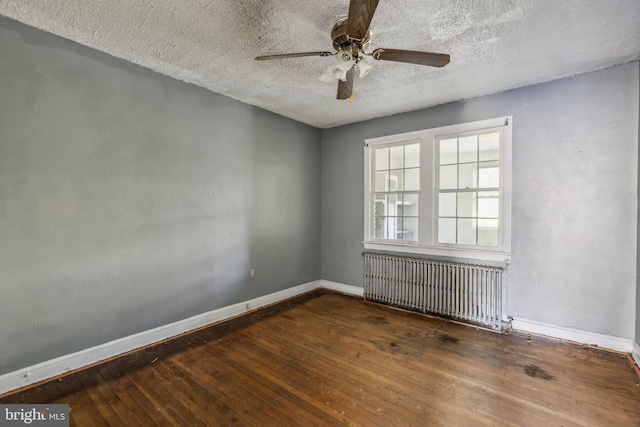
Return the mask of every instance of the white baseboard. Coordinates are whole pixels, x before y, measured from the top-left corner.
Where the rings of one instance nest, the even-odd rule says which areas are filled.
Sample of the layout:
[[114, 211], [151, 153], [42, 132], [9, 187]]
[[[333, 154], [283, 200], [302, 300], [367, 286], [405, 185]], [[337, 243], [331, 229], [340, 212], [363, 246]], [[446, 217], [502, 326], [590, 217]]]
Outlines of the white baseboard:
[[581, 330], [568, 328], [546, 323], [523, 319], [513, 319], [512, 326], [514, 330], [552, 337], [588, 345], [594, 345], [603, 348], [627, 353], [631, 353], [633, 348], [634, 342], [633, 340]]
[[21, 388], [88, 366], [93, 364], [176, 336], [271, 304], [323, 287], [319, 279], [302, 285], [218, 309], [146, 331], [118, 339], [93, 347], [30, 366], [7, 374], [0, 375], [0, 395]]
[[[305, 284], [191, 317], [183, 320], [109, 342], [8, 373], [0, 376], [0, 395], [40, 382], [155, 343], [163, 341], [172, 337], [228, 319], [248, 312], [317, 289], [322, 288], [356, 296], [363, 297], [363, 288], [325, 280], [317, 280]], [[632, 340], [590, 332], [561, 327], [550, 324], [522, 319], [514, 319], [512, 325], [515, 330], [544, 335], [628, 353], [632, 353], [634, 359], [640, 367], [640, 344]]]
[[632, 356], [638, 366], [639, 368], [640, 366], [640, 344], [638, 341], [634, 341], [633, 343]]
[[364, 294], [364, 288], [355, 286], [343, 284], [341, 283], [324, 280], [320, 279], [320, 287], [342, 293], [350, 295], [358, 296], [362, 297]]
[[[640, 344], [628, 339], [580, 330], [562, 327], [556, 325], [522, 319], [514, 319], [512, 324], [514, 329], [529, 333], [533, 333], [580, 343], [590, 345], [594, 345], [603, 348], [628, 353], [633, 352], [633, 357], [640, 367]], [[320, 287], [331, 290], [343, 293], [362, 297], [364, 294], [364, 288], [325, 280], [320, 280]]]

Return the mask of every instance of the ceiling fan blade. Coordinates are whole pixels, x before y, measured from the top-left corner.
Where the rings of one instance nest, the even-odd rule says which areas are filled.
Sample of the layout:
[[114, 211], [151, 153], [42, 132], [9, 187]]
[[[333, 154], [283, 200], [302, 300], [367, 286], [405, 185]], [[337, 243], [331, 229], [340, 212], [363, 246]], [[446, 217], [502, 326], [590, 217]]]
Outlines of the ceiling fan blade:
[[404, 50], [390, 49], [377, 49], [372, 52], [373, 59], [408, 63], [438, 67], [444, 66], [450, 62], [450, 56], [446, 54]]
[[351, 0], [350, 3], [346, 28], [346, 33], [351, 39], [363, 40], [368, 30], [379, 0]]
[[351, 97], [353, 90], [353, 86], [356, 72], [355, 68], [351, 68], [346, 75], [346, 81], [338, 80], [338, 86], [337, 99], [342, 100], [348, 99]]
[[273, 55], [259, 56], [254, 59], [259, 61], [266, 60], [273, 60], [291, 58], [303, 57], [312, 56], [329, 56], [334, 55], [330, 52], [321, 51], [317, 52], [305, 52], [301, 53], [283, 54]]

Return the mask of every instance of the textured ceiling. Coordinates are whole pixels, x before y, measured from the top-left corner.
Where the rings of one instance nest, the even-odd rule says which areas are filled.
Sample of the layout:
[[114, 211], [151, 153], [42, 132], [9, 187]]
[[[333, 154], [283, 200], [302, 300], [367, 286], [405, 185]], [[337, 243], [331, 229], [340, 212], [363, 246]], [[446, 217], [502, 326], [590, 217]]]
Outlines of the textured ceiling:
[[330, 34], [333, 24], [347, 15], [349, 0], [0, 0], [0, 14], [167, 75], [208, 89], [311, 125], [323, 128], [404, 112], [570, 76], [636, 60], [640, 57], [640, 0], [381, 0], [372, 22], [373, 36], [370, 50], [380, 47], [448, 53], [452, 63], [442, 68], [377, 61], [374, 70], [366, 77], [355, 81], [353, 103], [336, 100], [337, 81], [331, 75], [332, 57], [311, 57], [270, 61], [254, 61], [258, 55], [312, 51], [333, 50]]

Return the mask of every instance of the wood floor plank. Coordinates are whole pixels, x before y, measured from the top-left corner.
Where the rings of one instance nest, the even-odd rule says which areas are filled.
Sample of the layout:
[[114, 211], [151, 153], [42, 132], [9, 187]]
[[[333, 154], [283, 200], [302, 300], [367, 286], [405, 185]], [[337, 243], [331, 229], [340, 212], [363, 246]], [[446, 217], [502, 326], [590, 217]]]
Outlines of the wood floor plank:
[[[154, 365], [157, 372], [163, 376], [167, 385], [170, 385], [173, 392], [188, 412], [180, 415], [185, 419], [189, 412], [199, 420], [189, 422], [190, 425], [203, 425], [214, 424], [218, 421], [223, 421], [230, 412], [224, 412], [228, 405], [220, 404], [220, 393], [212, 393], [199, 386], [191, 377], [191, 372], [184, 371], [172, 358], [164, 361], [160, 361]], [[234, 415], [231, 415], [229, 419], [233, 419]]]
[[159, 399], [154, 399], [154, 394], [151, 393], [149, 388], [144, 381], [140, 381], [140, 370], [131, 370], [124, 368], [114, 362], [113, 368], [119, 372], [123, 372], [124, 380], [128, 383], [125, 391], [128, 395], [128, 397], [137, 403], [142, 411], [146, 416], [144, 419], [144, 424], [153, 425], [162, 425], [167, 423], [168, 419], [162, 409], [162, 401]]
[[198, 421], [189, 416], [190, 412], [187, 406], [185, 406], [173, 389], [162, 376], [157, 373], [155, 369], [150, 368], [143, 371], [138, 370], [127, 374], [136, 383], [148, 401], [165, 417], [167, 425], [192, 425]]
[[[70, 408], [70, 424], [74, 424], [80, 426], [99, 426], [104, 424], [100, 418], [98, 412], [92, 405], [91, 399], [78, 378], [60, 378], [49, 383], [47, 387], [52, 398], [50, 402], [44, 402], [42, 403], [69, 404]], [[79, 407], [89, 408], [85, 411], [73, 411]]]
[[103, 425], [109, 425], [120, 424], [121, 421], [109, 402], [100, 391], [100, 387], [104, 387], [104, 382], [96, 385], [98, 373], [95, 368], [90, 368], [85, 371], [86, 375], [82, 375], [78, 376], [78, 380], [83, 383], [83, 385], [99, 414]]
[[[307, 398], [318, 402], [325, 412], [337, 415], [339, 420], [344, 420], [341, 416], [348, 412], [351, 421], [363, 423], [367, 420], [375, 419], [374, 414], [381, 418], [380, 414], [370, 407], [366, 407], [352, 398], [340, 389], [349, 385], [339, 377], [331, 378], [323, 375], [313, 366], [309, 365], [301, 366], [286, 358], [281, 358], [275, 353], [269, 350], [265, 351], [255, 340], [251, 346], [240, 347], [235, 350], [253, 362], [260, 372], [269, 372], [273, 375], [281, 375], [283, 380], [291, 386], [304, 390]], [[377, 419], [373, 425], [384, 425], [382, 419]], [[239, 355], [232, 355], [233, 360]], [[325, 411], [325, 402], [327, 406]]]
[[[461, 367], [463, 367], [467, 372], [471, 366], [472, 364], [473, 366], [473, 358], [476, 358], [479, 353], [479, 352], [473, 349], [466, 349], [464, 353], [468, 352], [470, 355], [474, 355], [472, 356], [467, 358], [464, 364], [460, 364], [460, 363], [455, 361], [451, 361], [452, 364], [453, 362], [452, 369], [453, 367], [454, 369], [456, 364]], [[450, 350], [443, 354], [447, 357], [441, 359], [438, 361], [439, 365], [439, 367], [442, 367], [449, 362], [450, 362], [451, 357], [450, 356], [455, 354], [456, 353], [451, 350]], [[467, 383], [468, 387], [469, 386], [474, 384], [469, 384], [469, 380], [455, 375], [450, 378], [455, 381], [456, 379], [461, 380], [462, 380]], [[401, 349], [403, 346], [401, 341], [399, 340], [394, 349]], [[536, 412], [544, 412], [547, 410], [542, 406], [538, 406]], [[386, 339], [393, 339], [397, 335], [394, 331], [393, 335]], [[558, 414], [554, 414], [557, 418], [561, 418], [564, 416], [560, 413]], [[515, 401], [520, 400], [516, 397], [514, 397], [506, 400], [510, 400]], [[509, 366], [510, 365], [506, 364], [501, 369], [505, 369], [509, 367]], [[509, 386], [509, 384], [503, 384], [502, 386], [503, 388]], [[430, 357], [433, 358], [433, 352], [431, 352]], [[450, 344], [449, 342], [445, 342], [445, 344]], [[455, 370], [451, 369], [452, 373]], [[382, 331], [380, 335], [383, 335]], [[412, 363], [410, 360], [408, 363]], [[421, 369], [417, 369], [418, 372]], [[467, 351], [467, 350], [471, 350], [472, 351]], [[526, 378], [528, 377], [523, 377]], [[474, 383], [476, 382], [475, 380]], [[486, 389], [486, 384], [485, 387]], [[548, 389], [547, 392], [549, 391]]]
[[[316, 416], [322, 418], [327, 425], [340, 425], [343, 421], [339, 415], [334, 412], [331, 408], [326, 408], [323, 403], [310, 397], [306, 389], [297, 388], [287, 383], [277, 372], [262, 368], [259, 375], [263, 380], [276, 386], [282, 395], [286, 396], [300, 406], [303, 402], [309, 405], [304, 405], [308, 410]], [[254, 362], [243, 354], [233, 352], [230, 354], [221, 354], [219, 357], [224, 363], [239, 370]]]
[[[262, 391], [260, 385], [253, 382], [242, 372], [237, 372], [225, 366], [222, 371], [218, 371], [217, 367], [221, 362], [212, 358], [206, 361], [192, 364], [189, 369], [193, 373], [192, 377], [198, 388], [203, 391], [215, 384], [219, 384], [221, 378], [223, 385], [216, 386], [216, 392], [218, 399], [227, 401], [231, 403], [239, 399], [254, 403], [249, 407], [243, 407], [242, 413], [229, 412], [223, 415], [228, 421], [233, 422], [244, 420], [249, 423], [264, 422], [271, 422], [276, 425], [290, 425], [295, 421], [279, 411], [278, 401], [273, 399], [268, 392]], [[231, 384], [235, 385], [236, 390], [230, 391], [223, 384]], [[228, 375], [232, 375], [236, 378], [231, 379]], [[177, 361], [183, 366], [183, 362]], [[223, 403], [225, 407], [229, 406]]]
[[107, 364], [100, 367], [98, 375], [100, 379], [106, 387], [102, 389], [105, 393], [113, 411], [118, 414], [119, 421], [133, 425], [150, 425], [149, 421], [135, 395], [130, 395], [130, 390], [135, 387], [124, 372], [120, 371], [116, 364]]
[[[256, 364], [246, 363], [239, 368], [234, 364], [227, 364], [220, 356], [226, 353], [219, 346], [216, 352], [210, 352], [206, 363], [200, 363], [192, 358], [184, 361], [190, 363], [201, 372], [199, 376], [208, 375], [210, 371], [221, 380], [229, 380], [229, 376], [233, 377], [236, 385], [244, 390], [242, 391], [252, 395], [252, 399], [259, 401], [266, 405], [264, 409], [275, 417], [286, 417], [280, 422], [286, 425], [303, 418], [308, 425], [324, 425], [322, 421], [294, 403], [288, 396], [283, 396], [283, 390], [279, 387], [260, 378]], [[234, 347], [238, 347], [236, 340]]]
[[17, 393], [0, 397], [0, 403], [67, 403], [71, 405], [71, 425], [122, 426], [138, 425], [197, 426], [207, 425], [410, 426], [528, 426], [551, 425], [578, 426], [640, 426], [640, 381], [626, 355], [525, 334], [501, 334], [392, 308], [327, 291], [316, 291], [143, 349]]
[[193, 387], [200, 387], [199, 384], [210, 386], [214, 384], [217, 397], [232, 404], [239, 402], [242, 410], [237, 417], [253, 424], [288, 425], [294, 421], [275, 409], [279, 406], [277, 401], [272, 401], [272, 396], [256, 393], [250, 381], [246, 381], [243, 371], [230, 372], [230, 367], [221, 362], [217, 352], [202, 360], [200, 352], [196, 357], [195, 352], [185, 352], [172, 358], [175, 363], [188, 370], [193, 371]]
[[[285, 345], [285, 349], [288, 345], [288, 347], [294, 347], [295, 345], [295, 343], [288, 343], [286, 344]], [[315, 343], [310, 347], [315, 348], [320, 347], [320, 345]], [[380, 381], [379, 377], [377, 380], [378, 381], [373, 381], [379, 383]], [[270, 334], [269, 337], [272, 338], [274, 334]], [[374, 371], [369, 371], [369, 373], [373, 372]], [[352, 353], [355, 354], [355, 351]], [[412, 409], [410, 408], [409, 408], [410, 410]], [[316, 363], [315, 361], [314, 363]], [[387, 406], [389, 406], [388, 404]], [[395, 404], [394, 406], [396, 406]]]
[[[389, 376], [389, 366], [382, 364], [378, 366], [367, 366], [365, 359], [357, 359], [357, 351], [352, 351], [353, 358], [346, 360], [326, 352], [319, 358], [314, 358], [306, 364], [310, 366], [316, 366], [334, 374], [338, 379], [342, 376], [351, 377], [359, 384], [368, 384], [364, 390], [367, 401], [377, 402], [374, 408], [383, 408], [390, 414], [392, 423], [398, 424], [398, 417], [413, 413], [413, 417], [424, 417], [429, 415], [424, 411], [430, 407], [449, 406], [447, 402], [433, 403], [429, 395], [421, 396], [421, 384], [409, 383], [403, 384], [412, 388], [413, 393], [408, 395], [396, 391], [397, 382]], [[293, 348], [297, 345], [295, 341], [288, 341], [287, 336], [282, 336], [283, 344], [282, 349]], [[468, 425], [471, 420], [457, 414], [459, 424]], [[339, 366], [348, 366], [348, 372], [337, 372]], [[429, 378], [429, 384], [435, 383], [434, 378]], [[296, 368], [289, 371], [296, 372]], [[299, 330], [296, 335], [302, 334]], [[271, 333], [270, 338], [275, 339]], [[397, 374], [395, 378], [401, 378]], [[384, 414], [378, 414], [379, 418]], [[340, 345], [341, 350], [345, 349]]]
[[[276, 425], [276, 421], [267, 410], [261, 411], [256, 411], [254, 407], [258, 406], [262, 408], [262, 406], [249, 396], [243, 388], [239, 387], [235, 378], [227, 378], [229, 381], [220, 381], [214, 380], [215, 387], [211, 387], [216, 399], [222, 402], [227, 406], [232, 405], [236, 408], [234, 412], [237, 414], [238, 419], [253, 425], [261, 423]], [[185, 377], [185, 384], [188, 379]], [[193, 384], [197, 384], [194, 380]], [[211, 380], [213, 377], [209, 377]]]

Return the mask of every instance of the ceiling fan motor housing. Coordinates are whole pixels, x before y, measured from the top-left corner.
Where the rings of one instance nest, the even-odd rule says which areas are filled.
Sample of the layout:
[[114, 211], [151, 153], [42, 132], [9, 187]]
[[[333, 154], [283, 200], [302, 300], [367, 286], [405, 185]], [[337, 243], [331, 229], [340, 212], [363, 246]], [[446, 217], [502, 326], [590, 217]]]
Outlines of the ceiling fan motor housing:
[[346, 50], [353, 50], [355, 54], [360, 50], [364, 50], [370, 45], [371, 31], [370, 27], [366, 32], [365, 37], [361, 40], [354, 39], [348, 36], [346, 32], [347, 24], [347, 20], [345, 19], [336, 23], [333, 28], [331, 34], [334, 49], [337, 51]]

